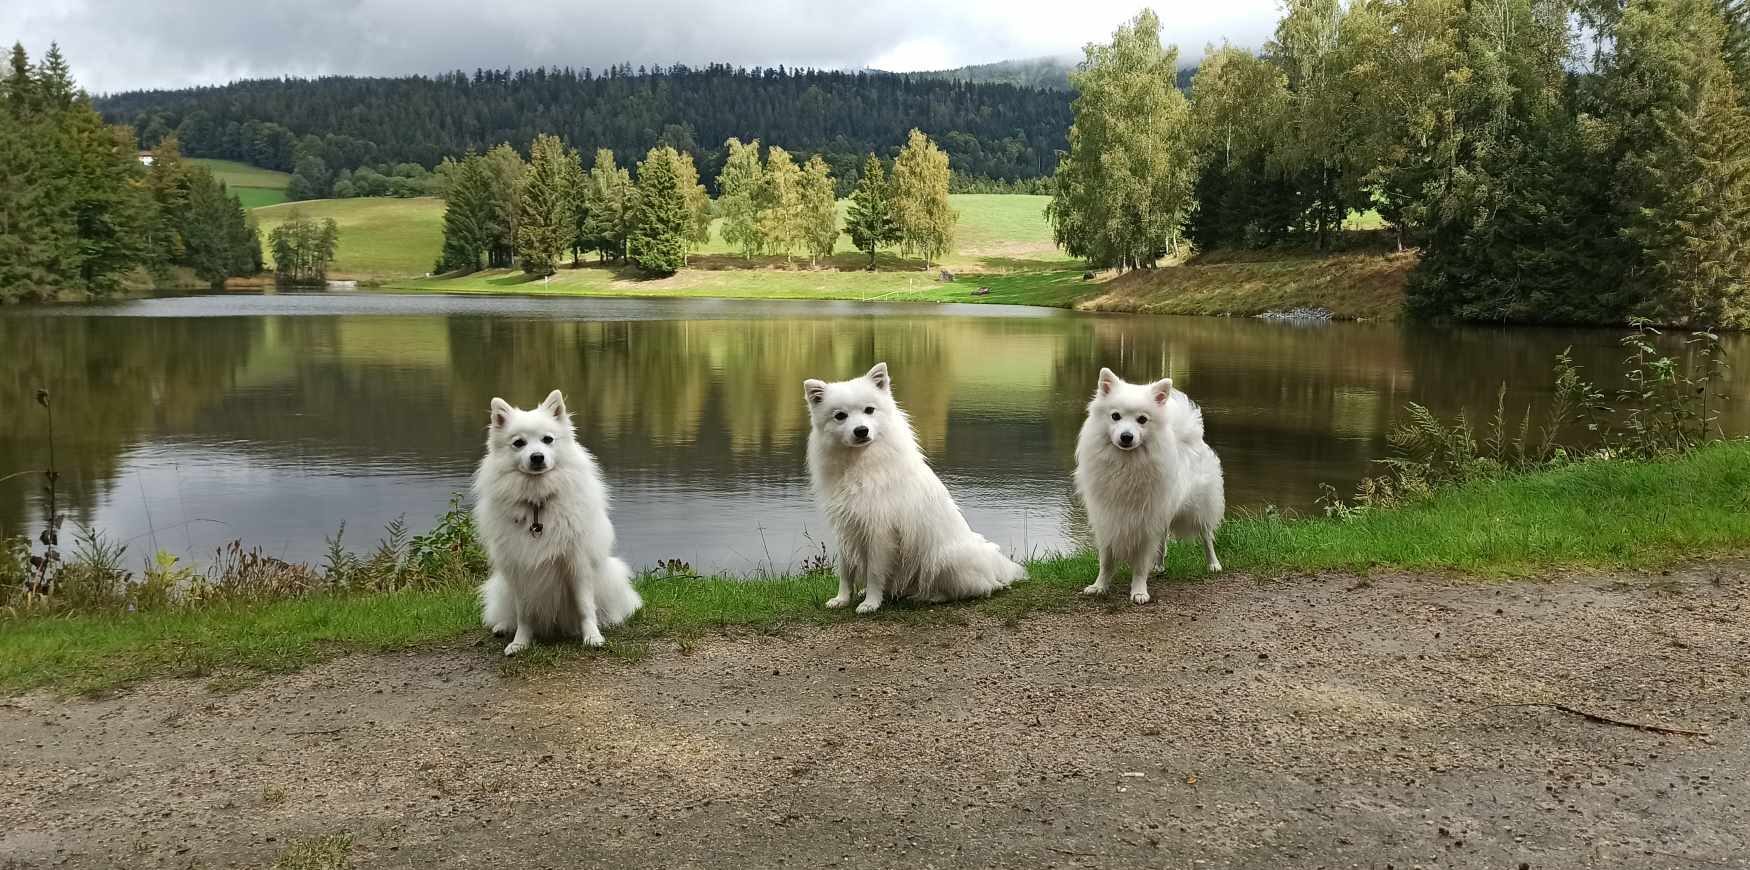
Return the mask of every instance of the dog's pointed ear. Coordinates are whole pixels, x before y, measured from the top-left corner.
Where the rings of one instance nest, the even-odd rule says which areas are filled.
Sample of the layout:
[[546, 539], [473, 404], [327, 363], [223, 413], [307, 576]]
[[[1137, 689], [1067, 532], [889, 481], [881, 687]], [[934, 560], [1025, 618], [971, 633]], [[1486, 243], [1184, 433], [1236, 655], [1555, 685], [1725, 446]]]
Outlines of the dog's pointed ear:
[[500, 397], [494, 397], [491, 401], [491, 424], [493, 428], [503, 428], [506, 424], [509, 416], [515, 409]]
[[810, 405], [816, 405], [824, 401], [827, 385], [824, 381], [816, 379], [808, 379], [803, 382], [806, 402]]
[[1109, 395], [1114, 387], [1122, 382], [1120, 378], [1108, 368], [1102, 367], [1099, 373], [1097, 384], [1098, 395], [1102, 396]]
[[546, 411], [556, 418], [562, 420], [566, 418], [567, 414], [562, 393], [559, 389], [553, 389], [540, 405], [540, 409]]
[[891, 391], [891, 381], [886, 362], [879, 362], [869, 370], [866, 376], [881, 391]]
[[1173, 389], [1173, 382], [1171, 378], [1164, 378], [1152, 383], [1150, 388], [1153, 393], [1153, 398], [1156, 404], [1164, 406], [1167, 402]]

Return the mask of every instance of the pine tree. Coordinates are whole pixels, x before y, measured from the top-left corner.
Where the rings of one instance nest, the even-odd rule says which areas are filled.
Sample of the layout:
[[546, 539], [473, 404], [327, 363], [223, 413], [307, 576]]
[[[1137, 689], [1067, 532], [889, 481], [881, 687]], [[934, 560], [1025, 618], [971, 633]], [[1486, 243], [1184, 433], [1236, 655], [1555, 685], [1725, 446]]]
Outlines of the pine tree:
[[912, 129], [906, 145], [895, 160], [891, 183], [893, 210], [901, 252], [921, 257], [926, 267], [951, 249], [958, 215], [950, 206], [949, 195], [950, 170], [948, 156], [920, 131]]
[[671, 275], [683, 267], [686, 254], [689, 226], [688, 191], [684, 189], [676, 170], [679, 159], [674, 149], [664, 146], [651, 149], [638, 165], [634, 227], [629, 243], [630, 259], [643, 271], [656, 275]]
[[764, 240], [766, 250], [771, 253], [783, 253], [787, 263], [804, 240], [803, 226], [802, 181], [801, 172], [787, 151], [772, 145], [768, 150], [764, 174], [765, 182], [758, 216], [760, 233]]
[[811, 257], [811, 266], [817, 266], [819, 257], [831, 257], [840, 234], [834, 183], [829, 173], [829, 167], [819, 154], [810, 157], [802, 171], [800, 189], [800, 223], [804, 247]]
[[764, 234], [761, 216], [767, 200], [765, 169], [760, 160], [758, 139], [744, 145], [738, 139], [730, 138], [725, 144], [728, 155], [721, 173], [718, 177], [719, 204], [723, 220], [721, 233], [725, 242], [749, 258], [765, 253], [767, 240]]
[[589, 247], [600, 252], [604, 259], [624, 260], [627, 255], [627, 244], [633, 219], [634, 193], [629, 172], [616, 166], [614, 153], [607, 149], [598, 149], [589, 176], [585, 196], [586, 207], [585, 234]]
[[1750, 186], [1750, 118], [1723, 52], [1725, 29], [1716, 8], [1705, 0], [1636, 0], [1626, 7], [1617, 33], [1619, 61], [1610, 79], [1625, 110], [1633, 107], [1644, 114], [1624, 118], [1624, 133], [1637, 150], [1625, 154], [1617, 188], [1626, 220], [1623, 233], [1640, 247], [1627, 278], [1639, 298], [1638, 313], [1669, 323], [1734, 328], [1750, 326]]
[[869, 255], [868, 269], [874, 271], [877, 250], [898, 240], [898, 233], [893, 214], [888, 184], [880, 158], [871, 153], [866, 158], [862, 172], [851, 196], [846, 219], [846, 229], [855, 247]]
[[460, 271], [472, 272], [480, 269], [494, 241], [495, 206], [492, 179], [483, 156], [470, 152], [462, 160], [453, 162], [445, 172], [443, 234], [443, 248], [437, 267], [438, 272]]
[[567, 149], [557, 136], [544, 135], [537, 137], [531, 149], [528, 171], [522, 179], [518, 213], [517, 252], [521, 267], [527, 274], [543, 276], [552, 274], [559, 259], [570, 246], [575, 236], [575, 199], [578, 193], [570, 186], [574, 176], [570, 167], [577, 164], [577, 152]]

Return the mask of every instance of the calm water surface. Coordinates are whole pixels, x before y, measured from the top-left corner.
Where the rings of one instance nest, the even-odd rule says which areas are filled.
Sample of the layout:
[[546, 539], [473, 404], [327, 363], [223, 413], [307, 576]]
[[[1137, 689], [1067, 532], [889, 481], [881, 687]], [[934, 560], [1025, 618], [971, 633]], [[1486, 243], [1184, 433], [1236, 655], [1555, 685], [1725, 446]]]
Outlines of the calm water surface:
[[[565, 390], [584, 441], [599, 457], [613, 491], [621, 549], [635, 565], [678, 557], [703, 570], [787, 569], [830, 539], [807, 491], [802, 379], [844, 379], [886, 359], [925, 450], [978, 531], [1023, 555], [1061, 549], [1086, 539], [1085, 526], [1072, 498], [1073, 443], [1101, 365], [1135, 381], [1169, 375], [1205, 408], [1209, 440], [1224, 461], [1230, 506], [1315, 511], [1320, 482], [1346, 491], [1387, 448], [1384, 437], [1411, 401], [1488, 416], [1503, 380], [1513, 409], [1546, 401], [1551, 360], [1565, 346], [1599, 378], [1617, 371], [1617, 332], [1364, 325], [1293, 326], [1242, 319], [1107, 316], [1011, 307], [689, 300], [533, 299], [321, 294], [168, 298], [94, 307], [0, 310], [0, 477], [47, 462], [44, 416], [29, 399], [38, 385], [54, 391], [57, 457], [74, 518], [127, 542], [136, 563], [159, 547], [200, 560], [233, 538], [287, 559], [316, 560], [341, 524], [352, 547], [367, 548], [397, 516], [419, 531], [469, 482], [494, 394], [528, 407], [556, 386]], [[41, 511], [37, 482], [21, 477], [0, 482], [0, 532], [33, 533]], [[1750, 429], [1741, 404], [1728, 422], [1737, 432]], [[1736, 335], [1728, 341], [1740, 361], [1750, 346]]]

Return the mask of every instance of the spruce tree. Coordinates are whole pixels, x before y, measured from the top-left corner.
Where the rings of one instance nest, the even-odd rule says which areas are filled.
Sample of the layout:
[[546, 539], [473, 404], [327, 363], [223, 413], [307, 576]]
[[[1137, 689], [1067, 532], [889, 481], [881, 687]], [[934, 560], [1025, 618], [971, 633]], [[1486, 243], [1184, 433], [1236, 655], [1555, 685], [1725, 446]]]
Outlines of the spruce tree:
[[496, 209], [493, 197], [492, 181], [484, 157], [470, 152], [462, 160], [453, 162], [445, 173], [443, 233], [443, 248], [437, 267], [438, 272], [473, 272], [481, 268], [494, 239], [493, 225]]
[[861, 175], [851, 196], [846, 219], [846, 230], [856, 248], [867, 253], [869, 257], [868, 269], [872, 271], [875, 267], [877, 250], [896, 241], [898, 234], [894, 218], [888, 184], [882, 162], [872, 152], [866, 158]]
[[633, 218], [634, 193], [629, 173], [616, 165], [614, 153], [608, 149], [598, 149], [589, 175], [585, 195], [585, 237], [589, 247], [600, 252], [603, 259], [624, 260], [627, 254], [627, 243]]
[[638, 165], [635, 214], [632, 233], [628, 245], [632, 261], [639, 269], [654, 275], [671, 275], [684, 266], [690, 222], [686, 191], [676, 170], [678, 157], [674, 149], [663, 146], [651, 149]]
[[517, 253], [521, 268], [528, 274], [542, 276], [552, 274], [559, 259], [570, 246], [576, 234], [575, 200], [578, 193], [572, 186], [574, 175], [571, 167], [577, 164], [576, 152], [566, 148], [557, 136], [544, 135], [537, 137], [531, 149], [528, 172], [522, 178], [517, 235]]

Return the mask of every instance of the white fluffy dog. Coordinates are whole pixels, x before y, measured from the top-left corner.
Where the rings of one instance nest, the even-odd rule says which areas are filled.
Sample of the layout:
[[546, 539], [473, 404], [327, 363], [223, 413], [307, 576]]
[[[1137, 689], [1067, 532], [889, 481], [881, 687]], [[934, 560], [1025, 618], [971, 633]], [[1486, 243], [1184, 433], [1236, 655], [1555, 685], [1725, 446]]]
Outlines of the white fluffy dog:
[[840, 547], [839, 593], [825, 604], [833, 609], [848, 604], [859, 581], [866, 591], [857, 613], [873, 613], [888, 598], [910, 597], [930, 602], [988, 596], [1022, 578], [1025, 570], [1002, 554], [997, 546], [971, 530], [945, 486], [927, 464], [905, 414], [894, 401], [886, 363], [878, 363], [862, 378], [832, 384], [811, 378], [803, 383], [812, 425], [806, 458], [816, 498], [832, 525]]
[[1146, 385], [1126, 383], [1104, 367], [1077, 443], [1076, 489], [1087, 509], [1100, 558], [1097, 580], [1082, 591], [1086, 595], [1107, 593], [1118, 562], [1128, 563], [1132, 571], [1131, 600], [1139, 604], [1149, 602], [1148, 577], [1157, 557], [1172, 538], [1201, 537], [1209, 572], [1222, 570], [1214, 548], [1214, 534], [1224, 515], [1225, 501], [1220, 461], [1205, 441], [1201, 410], [1183, 392], [1175, 391], [1170, 377]]
[[580, 636], [587, 646], [602, 646], [601, 628], [621, 624], [642, 606], [626, 563], [612, 555], [615, 535], [607, 514], [608, 496], [593, 456], [578, 443], [560, 391], [555, 390], [534, 410], [525, 411], [493, 398], [487, 450], [474, 476], [475, 520], [493, 570], [480, 590], [485, 625], [497, 635], [515, 634], [503, 653], [510, 657], [528, 648], [535, 637]]

